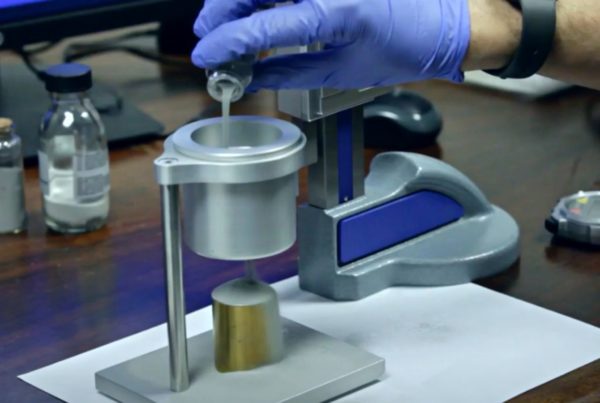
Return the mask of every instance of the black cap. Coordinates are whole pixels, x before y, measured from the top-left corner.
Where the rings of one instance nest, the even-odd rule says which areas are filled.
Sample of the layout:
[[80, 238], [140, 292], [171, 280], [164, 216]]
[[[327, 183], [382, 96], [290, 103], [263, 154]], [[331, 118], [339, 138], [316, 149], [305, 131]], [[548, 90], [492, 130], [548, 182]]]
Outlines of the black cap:
[[86, 65], [74, 63], [66, 63], [64, 64], [54, 65], [45, 70], [44, 76], [46, 88], [49, 92], [64, 93], [82, 92], [88, 90], [92, 87], [92, 77], [91, 68]]

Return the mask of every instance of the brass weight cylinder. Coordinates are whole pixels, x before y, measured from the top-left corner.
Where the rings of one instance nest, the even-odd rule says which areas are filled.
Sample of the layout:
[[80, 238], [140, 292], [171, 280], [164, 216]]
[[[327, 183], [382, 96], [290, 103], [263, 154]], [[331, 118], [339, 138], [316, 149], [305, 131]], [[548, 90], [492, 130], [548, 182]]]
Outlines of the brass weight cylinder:
[[215, 289], [212, 294], [213, 304], [213, 313], [215, 364], [218, 372], [229, 372], [250, 370], [261, 366], [275, 363], [281, 360], [283, 356], [283, 337], [277, 295], [272, 287], [255, 279], [246, 277], [234, 280], [224, 284]]

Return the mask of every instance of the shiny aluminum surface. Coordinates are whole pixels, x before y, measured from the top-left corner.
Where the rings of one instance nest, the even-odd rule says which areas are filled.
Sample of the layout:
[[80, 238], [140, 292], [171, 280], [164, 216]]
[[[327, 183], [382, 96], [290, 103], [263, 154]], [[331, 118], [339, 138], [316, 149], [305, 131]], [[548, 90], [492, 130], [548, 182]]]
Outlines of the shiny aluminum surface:
[[202, 256], [224, 260], [247, 260], [263, 258], [280, 253], [292, 246], [296, 238], [296, 198], [298, 190], [297, 171], [308, 162], [308, 158], [305, 154], [306, 138], [297, 126], [285, 121], [268, 117], [250, 116], [236, 116], [231, 119], [229, 148], [222, 145], [221, 118], [207, 119], [184, 126], [172, 135], [165, 143], [165, 153], [155, 161], [158, 183], [182, 185], [184, 220], [184, 240], [193, 251]]
[[185, 317], [186, 312], [183, 279], [183, 268], [181, 250], [181, 226], [179, 214], [179, 189], [173, 185], [161, 186], [163, 240], [165, 248], [165, 279], [167, 299], [167, 319], [169, 343], [170, 387], [173, 392], [180, 392], [189, 389], [189, 375], [187, 341], [187, 335]]

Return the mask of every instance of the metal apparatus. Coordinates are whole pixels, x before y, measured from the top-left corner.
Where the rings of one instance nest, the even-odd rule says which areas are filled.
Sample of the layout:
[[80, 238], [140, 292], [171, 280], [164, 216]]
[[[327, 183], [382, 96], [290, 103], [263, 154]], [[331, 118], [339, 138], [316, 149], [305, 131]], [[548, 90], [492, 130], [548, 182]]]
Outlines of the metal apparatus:
[[[383, 153], [373, 161], [368, 178], [364, 178], [362, 106], [388, 90], [337, 91], [322, 89], [311, 91], [282, 91], [279, 95], [279, 109], [296, 118], [297, 126], [271, 118], [235, 117], [231, 125], [231, 148], [219, 146], [219, 119], [198, 122], [180, 129], [166, 141], [164, 154], [155, 161], [157, 180], [161, 186], [167, 281], [169, 347], [96, 373], [97, 390], [121, 402], [196, 402], [200, 397], [207, 402], [316, 402], [328, 400], [377, 380], [384, 372], [384, 359], [288, 320], [279, 320], [275, 295], [268, 286], [247, 278], [223, 285], [213, 292], [214, 331], [187, 339], [186, 335], [181, 254], [179, 192], [181, 188], [185, 218], [184, 240], [199, 255], [231, 260], [247, 260], [274, 255], [288, 248], [295, 241], [295, 202], [298, 168], [309, 165], [309, 203], [299, 208], [299, 275], [301, 288], [337, 300], [360, 299], [394, 284], [439, 285], [466, 282], [504, 270], [517, 259], [519, 231], [515, 221], [504, 211], [490, 204], [478, 188], [456, 169], [431, 158], [409, 153]], [[250, 314], [254, 319], [251, 327], [245, 320]], [[218, 341], [213, 350], [213, 335]]]
[[[278, 109], [296, 118], [296, 122], [307, 135], [308, 147], [317, 149], [317, 163], [309, 166], [309, 204], [299, 207], [299, 276], [301, 288], [334, 300], [357, 300], [393, 285], [447, 285], [467, 282], [505, 270], [519, 257], [519, 229], [512, 217], [499, 208], [490, 204], [477, 186], [457, 170], [438, 160], [410, 153], [384, 153], [376, 157], [365, 181], [364, 172], [363, 105], [390, 89], [372, 89], [341, 91], [323, 89], [304, 91], [280, 91]], [[317, 45], [290, 51], [319, 50]]]
[[176, 184], [181, 186], [185, 214], [184, 239], [187, 245], [199, 255], [222, 260], [250, 260], [275, 255], [289, 248], [296, 240], [296, 221], [297, 171], [308, 162], [305, 150], [306, 138], [297, 127], [285, 121], [260, 117], [239, 116], [231, 118], [230, 145], [226, 148], [221, 147], [221, 118], [204, 120], [182, 127], [166, 141], [164, 154], [156, 162], [158, 182], [166, 186]]
[[[302, 402], [327, 400], [377, 380], [385, 370], [383, 359], [296, 323], [280, 318], [276, 295], [272, 288], [251, 275], [222, 285], [213, 291], [214, 331], [187, 339], [181, 251], [181, 235], [191, 249], [202, 256], [231, 260], [249, 260], [275, 255], [290, 247], [296, 239], [296, 222], [297, 170], [315, 160], [315, 149], [307, 148], [305, 135], [293, 124], [272, 118], [239, 116], [230, 121], [229, 147], [223, 147], [220, 141], [221, 119], [209, 119], [184, 126], [166, 140], [164, 154], [155, 161], [156, 178], [161, 186], [167, 292], [169, 347], [100, 371], [96, 375], [96, 387], [102, 393], [120, 402], [197, 402], [199, 398], [209, 402]], [[181, 227], [180, 192], [185, 217], [183, 232]]]

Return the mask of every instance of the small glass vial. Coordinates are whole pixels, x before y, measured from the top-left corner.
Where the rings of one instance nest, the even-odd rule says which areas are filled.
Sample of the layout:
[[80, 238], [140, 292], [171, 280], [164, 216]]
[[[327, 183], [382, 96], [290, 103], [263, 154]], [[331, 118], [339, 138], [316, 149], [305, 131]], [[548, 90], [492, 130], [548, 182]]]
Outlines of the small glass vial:
[[220, 65], [215, 69], [207, 70], [206, 73], [208, 79], [207, 84], [207, 90], [212, 98], [220, 102], [222, 101], [223, 86], [234, 86], [231, 102], [237, 102], [243, 95], [247, 86], [251, 83], [253, 76], [253, 65], [256, 59], [255, 55], [244, 55], [241, 59]]
[[0, 234], [18, 233], [24, 230], [26, 225], [26, 215], [24, 191], [23, 160], [22, 157], [22, 146], [20, 138], [15, 133], [12, 120], [5, 118], [0, 118], [0, 226]]
[[48, 228], [60, 233], [81, 233], [95, 230], [103, 226], [106, 222], [109, 210], [109, 163], [106, 137], [104, 127], [97, 111], [90, 100], [87, 92], [92, 86], [92, 77], [90, 67], [79, 64], [63, 64], [50, 67], [45, 72], [45, 82], [52, 101], [51, 106], [42, 119], [40, 133], [39, 163], [45, 221]]

